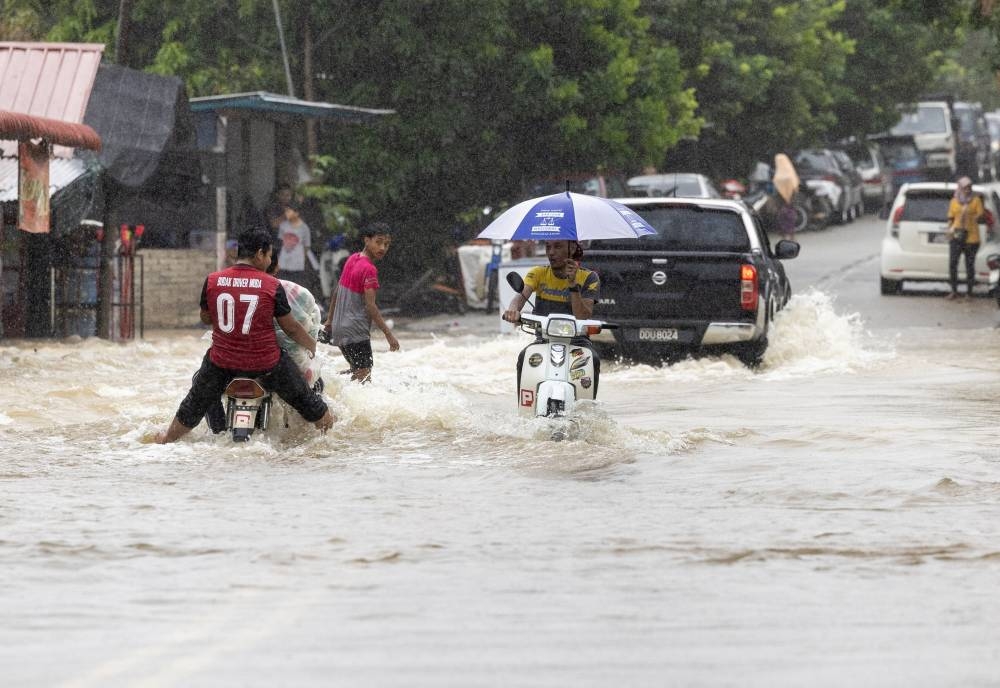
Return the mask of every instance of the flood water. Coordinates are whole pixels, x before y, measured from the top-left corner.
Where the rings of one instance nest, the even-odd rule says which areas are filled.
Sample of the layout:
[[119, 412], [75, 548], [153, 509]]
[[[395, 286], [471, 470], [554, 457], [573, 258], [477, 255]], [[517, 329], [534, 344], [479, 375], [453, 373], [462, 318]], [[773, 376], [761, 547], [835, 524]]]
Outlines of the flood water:
[[528, 335], [499, 335], [486, 315], [399, 327], [403, 351], [391, 355], [377, 339], [374, 382], [360, 388], [336, 374], [344, 362], [324, 346], [324, 374], [339, 423], [324, 437], [300, 423], [240, 447], [199, 427], [175, 446], [157, 446], [151, 437], [170, 420], [206, 347], [200, 332], [151, 333], [141, 342], [68, 341], [0, 342], [0, 686], [123, 686], [996, 686], [1000, 680], [1000, 479], [996, 416], [1000, 394], [1000, 333], [987, 321], [978, 329], [910, 328], [905, 336], [872, 330], [856, 315], [838, 312], [828, 293], [807, 289], [779, 316], [764, 366], [752, 373], [730, 357], [712, 357], [661, 368], [604, 363], [599, 398], [579, 439], [548, 442], [545, 428], [515, 415], [513, 364]]

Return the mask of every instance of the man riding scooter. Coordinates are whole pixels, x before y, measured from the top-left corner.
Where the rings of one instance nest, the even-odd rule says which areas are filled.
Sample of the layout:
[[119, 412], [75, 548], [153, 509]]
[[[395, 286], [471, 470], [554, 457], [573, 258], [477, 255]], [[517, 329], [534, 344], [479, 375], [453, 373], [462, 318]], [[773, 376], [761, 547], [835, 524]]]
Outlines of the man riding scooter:
[[[573, 240], [546, 241], [546, 254], [550, 266], [537, 266], [530, 269], [524, 280], [524, 287], [520, 294], [515, 295], [502, 317], [505, 321], [516, 323], [520, 318], [520, 312], [532, 293], [536, 293], [533, 314], [544, 316], [561, 313], [570, 315], [579, 320], [590, 319], [599, 296], [600, 283], [597, 273], [581, 267], [579, 262], [583, 256], [583, 249], [579, 242]], [[599, 375], [600, 362], [587, 337], [580, 337], [577, 344], [588, 347], [592, 352], [596, 380]], [[517, 366], [518, 386], [520, 386], [524, 355], [523, 350], [519, 356]]]

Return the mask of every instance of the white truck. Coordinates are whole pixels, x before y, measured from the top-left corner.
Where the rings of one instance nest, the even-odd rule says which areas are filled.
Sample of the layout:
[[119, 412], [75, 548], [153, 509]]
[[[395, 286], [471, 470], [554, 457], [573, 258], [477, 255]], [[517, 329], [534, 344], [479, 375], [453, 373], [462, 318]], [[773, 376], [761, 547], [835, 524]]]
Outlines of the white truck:
[[944, 181], [952, 181], [957, 171], [956, 134], [953, 120], [954, 115], [950, 100], [927, 100], [918, 102], [914, 105], [901, 107], [901, 121], [889, 131], [893, 135], [912, 135], [919, 150], [925, 154], [927, 169], [930, 177]]

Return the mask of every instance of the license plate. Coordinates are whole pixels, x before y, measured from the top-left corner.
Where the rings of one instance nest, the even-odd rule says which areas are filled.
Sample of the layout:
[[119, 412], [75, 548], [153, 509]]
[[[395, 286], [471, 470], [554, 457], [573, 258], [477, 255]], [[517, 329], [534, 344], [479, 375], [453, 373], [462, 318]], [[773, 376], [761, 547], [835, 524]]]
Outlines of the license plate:
[[946, 233], [928, 233], [928, 239], [929, 243], [938, 244], [947, 244], [949, 241], [949, 235]]
[[677, 329], [669, 328], [639, 328], [639, 340], [644, 341], [674, 341], [678, 339], [678, 333]]

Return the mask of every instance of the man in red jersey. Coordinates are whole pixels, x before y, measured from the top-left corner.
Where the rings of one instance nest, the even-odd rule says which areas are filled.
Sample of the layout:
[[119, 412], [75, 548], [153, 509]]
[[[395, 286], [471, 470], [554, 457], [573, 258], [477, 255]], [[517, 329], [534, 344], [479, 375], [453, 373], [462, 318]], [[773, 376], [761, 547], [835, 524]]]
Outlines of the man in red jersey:
[[188, 393], [167, 430], [158, 434], [156, 442], [165, 443], [175, 441], [196, 426], [213, 403], [217, 403], [227, 384], [235, 377], [258, 377], [265, 389], [274, 392], [324, 433], [336, 420], [321, 397], [310, 389], [293, 361], [278, 345], [273, 324], [274, 319], [291, 339], [314, 355], [316, 342], [293, 317], [284, 289], [278, 280], [265, 272], [272, 259], [272, 237], [266, 230], [248, 229], [239, 235], [237, 261], [232, 267], [209, 275], [203, 287], [201, 298], [201, 321], [213, 326], [212, 345], [206, 354]]

